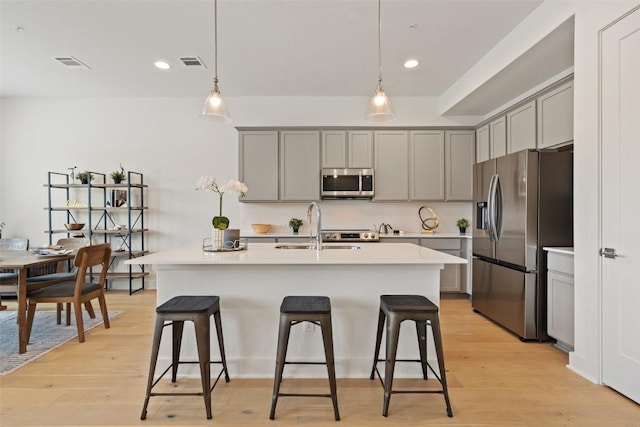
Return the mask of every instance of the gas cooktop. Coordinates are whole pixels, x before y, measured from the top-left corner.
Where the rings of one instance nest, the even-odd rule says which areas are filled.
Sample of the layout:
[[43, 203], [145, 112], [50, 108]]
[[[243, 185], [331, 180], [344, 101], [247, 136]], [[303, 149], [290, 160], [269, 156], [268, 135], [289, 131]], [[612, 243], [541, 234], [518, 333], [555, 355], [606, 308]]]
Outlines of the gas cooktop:
[[322, 230], [322, 238], [324, 242], [378, 242], [380, 239], [378, 233], [374, 231], [363, 229], [348, 230], [340, 229], [334, 230]]

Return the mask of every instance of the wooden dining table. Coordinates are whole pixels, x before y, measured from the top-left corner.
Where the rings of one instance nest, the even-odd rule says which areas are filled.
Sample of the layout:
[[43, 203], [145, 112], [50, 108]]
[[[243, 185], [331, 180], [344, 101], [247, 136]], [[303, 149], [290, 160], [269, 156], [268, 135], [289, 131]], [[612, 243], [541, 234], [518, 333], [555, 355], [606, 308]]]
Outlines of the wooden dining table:
[[0, 269], [14, 269], [18, 271], [18, 287], [17, 294], [18, 310], [17, 314], [18, 320], [19, 348], [19, 353], [25, 353], [27, 350], [28, 339], [27, 332], [27, 275], [29, 268], [56, 262], [69, 260], [75, 258], [75, 252], [63, 255], [47, 256], [38, 255], [37, 252], [16, 250], [0, 251]]

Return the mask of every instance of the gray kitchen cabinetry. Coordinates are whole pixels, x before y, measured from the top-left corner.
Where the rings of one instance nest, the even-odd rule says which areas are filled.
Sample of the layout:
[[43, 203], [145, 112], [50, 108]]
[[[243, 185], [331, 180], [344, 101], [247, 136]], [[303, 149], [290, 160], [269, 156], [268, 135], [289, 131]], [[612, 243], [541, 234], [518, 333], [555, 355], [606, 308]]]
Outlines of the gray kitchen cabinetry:
[[476, 164], [490, 159], [490, 136], [489, 124], [484, 125], [476, 130]]
[[564, 144], [573, 141], [573, 80], [560, 86], [541, 96], [537, 100], [537, 116], [538, 120], [537, 125], [538, 132], [537, 137], [537, 144], [538, 148], [547, 148]]
[[422, 131], [411, 131], [409, 135], [409, 148], [410, 152], [409, 159], [409, 195], [411, 200], [444, 200], [445, 196], [445, 132], [436, 130], [426, 130]]
[[[466, 270], [462, 271], [464, 265], [452, 264], [445, 264], [444, 269], [440, 271], [440, 288], [441, 292], [464, 292], [462, 285], [462, 277], [466, 275]], [[428, 238], [420, 239], [420, 245], [432, 249], [456, 256], [460, 258], [462, 254], [461, 239]]]
[[278, 131], [240, 131], [239, 136], [239, 179], [246, 184], [250, 191], [240, 200], [249, 202], [254, 201], [279, 201], [279, 144]]
[[563, 251], [557, 252], [552, 248], [545, 248], [547, 251], [547, 334], [557, 340], [557, 346], [567, 351], [572, 351], [574, 344], [574, 263], [572, 253]]
[[320, 131], [292, 130], [270, 130], [260, 131], [239, 131], [239, 172], [240, 180], [248, 186], [249, 190], [245, 197], [241, 198], [242, 202], [306, 201], [319, 199]]
[[280, 132], [280, 200], [287, 201], [303, 201], [318, 200], [320, 196], [320, 176], [319, 172], [320, 160], [320, 131], [312, 131], [286, 130]]
[[490, 133], [490, 158], [493, 159], [501, 156], [506, 155], [507, 151], [506, 126], [506, 118], [507, 117], [503, 116], [489, 123]]
[[537, 144], [536, 137], [536, 101], [533, 100], [507, 113], [506, 117], [507, 121], [507, 154], [516, 152], [527, 149], [535, 149]]
[[373, 131], [363, 130], [352, 130], [348, 131], [338, 130], [327, 130], [322, 132], [322, 146], [321, 163], [323, 168], [373, 168]]
[[375, 178], [375, 201], [405, 201], [409, 200], [409, 178], [408, 174], [409, 156], [408, 131], [396, 130], [374, 131], [374, 142], [375, 164], [374, 168]]
[[475, 132], [471, 130], [447, 130], [445, 134], [445, 200], [450, 201], [463, 201], [472, 200], [473, 196], [473, 178], [472, 174], [475, 155], [474, 152], [475, 144], [474, 140]]

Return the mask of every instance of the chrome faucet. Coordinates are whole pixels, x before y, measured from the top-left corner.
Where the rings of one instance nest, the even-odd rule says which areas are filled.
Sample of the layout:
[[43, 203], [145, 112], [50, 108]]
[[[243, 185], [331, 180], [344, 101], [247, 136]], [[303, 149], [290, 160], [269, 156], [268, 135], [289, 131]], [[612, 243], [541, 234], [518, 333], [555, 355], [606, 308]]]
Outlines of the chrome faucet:
[[311, 202], [308, 208], [307, 217], [309, 224], [311, 224], [312, 214], [313, 209], [315, 205], [317, 215], [316, 213], [317, 220], [316, 218], [317, 223], [316, 240], [316, 250], [322, 250], [322, 238], [321, 215], [321, 210], [319, 204], [316, 202]]

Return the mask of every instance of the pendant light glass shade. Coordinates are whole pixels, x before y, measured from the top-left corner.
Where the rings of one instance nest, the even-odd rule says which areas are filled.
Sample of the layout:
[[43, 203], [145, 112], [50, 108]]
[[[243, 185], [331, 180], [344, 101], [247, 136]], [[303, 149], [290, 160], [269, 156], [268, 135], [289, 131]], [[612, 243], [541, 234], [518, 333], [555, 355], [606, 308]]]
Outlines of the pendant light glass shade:
[[227, 123], [231, 122], [231, 118], [227, 111], [223, 100], [221, 96], [218, 84], [217, 61], [217, 55], [218, 51], [217, 44], [217, 32], [218, 28], [217, 19], [217, 0], [214, 0], [214, 18], [215, 22], [214, 41], [215, 52], [214, 59], [214, 85], [205, 102], [201, 115], [202, 118], [205, 118], [218, 123]]
[[384, 122], [394, 120], [395, 116], [393, 109], [387, 96], [382, 86], [381, 44], [381, 0], [378, 0], [378, 60], [379, 70], [377, 87], [369, 103], [365, 119], [371, 122]]
[[387, 96], [382, 87], [381, 82], [380, 82], [369, 103], [366, 116], [367, 121], [374, 122], [384, 122], [393, 120], [395, 116], [393, 109]]
[[205, 102], [201, 115], [201, 117], [219, 123], [228, 123], [232, 121], [227, 111], [219, 90], [217, 82], [217, 79], [215, 79], [214, 87], [209, 94]]

